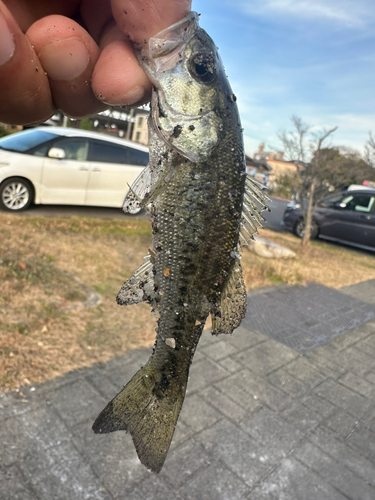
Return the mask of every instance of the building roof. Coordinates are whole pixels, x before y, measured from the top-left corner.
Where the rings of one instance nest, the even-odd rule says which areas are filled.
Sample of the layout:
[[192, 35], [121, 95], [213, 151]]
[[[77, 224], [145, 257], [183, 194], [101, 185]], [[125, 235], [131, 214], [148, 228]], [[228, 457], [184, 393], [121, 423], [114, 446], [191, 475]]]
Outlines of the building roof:
[[270, 172], [273, 170], [271, 166], [267, 163], [267, 161], [263, 159], [257, 160], [255, 160], [247, 155], [245, 155], [246, 166], [251, 167], [263, 168], [263, 169], [268, 171]]

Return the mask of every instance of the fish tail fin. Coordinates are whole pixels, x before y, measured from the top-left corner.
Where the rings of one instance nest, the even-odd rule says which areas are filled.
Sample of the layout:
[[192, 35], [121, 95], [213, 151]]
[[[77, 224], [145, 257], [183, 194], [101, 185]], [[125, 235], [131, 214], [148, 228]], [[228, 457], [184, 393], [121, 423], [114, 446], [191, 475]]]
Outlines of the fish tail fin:
[[173, 435], [184, 398], [188, 376], [188, 369], [176, 377], [161, 375], [159, 370], [155, 369], [150, 361], [139, 370], [117, 396], [107, 405], [94, 422], [93, 429], [95, 433], [108, 433], [120, 430], [128, 431], [131, 435], [140, 461], [154, 473], [160, 472], [164, 463]]

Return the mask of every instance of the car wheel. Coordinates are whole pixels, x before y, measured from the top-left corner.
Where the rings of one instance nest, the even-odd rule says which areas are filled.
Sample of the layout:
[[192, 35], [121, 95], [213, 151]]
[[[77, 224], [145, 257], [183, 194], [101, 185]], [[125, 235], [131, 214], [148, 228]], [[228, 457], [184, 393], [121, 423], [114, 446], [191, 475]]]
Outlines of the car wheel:
[[142, 207], [138, 207], [136, 208], [137, 207], [129, 209], [125, 212], [128, 214], [132, 215], [136, 215], [140, 213], [143, 209]]
[[9, 211], [19, 211], [27, 209], [33, 201], [33, 195], [34, 193], [33, 188], [30, 182], [24, 179], [15, 177], [5, 180], [0, 186], [0, 207]]
[[[305, 230], [305, 224], [303, 219], [298, 220], [295, 225], [293, 230], [294, 234], [301, 238], [303, 237]], [[310, 238], [313, 239], [317, 238], [319, 232], [319, 228], [315, 221], [312, 221], [311, 227]]]

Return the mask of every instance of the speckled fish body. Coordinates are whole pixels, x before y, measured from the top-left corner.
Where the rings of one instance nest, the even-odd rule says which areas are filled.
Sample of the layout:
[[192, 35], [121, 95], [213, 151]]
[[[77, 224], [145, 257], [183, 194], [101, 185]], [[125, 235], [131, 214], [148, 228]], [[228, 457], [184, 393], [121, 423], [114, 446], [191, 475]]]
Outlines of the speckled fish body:
[[246, 177], [241, 125], [235, 100], [213, 40], [198, 25], [198, 15], [192, 13], [183, 20], [150, 40], [148, 49], [138, 49], [138, 59], [153, 83], [149, 130], [150, 164], [135, 182], [125, 202], [125, 210], [131, 210], [136, 205], [148, 207], [151, 213], [153, 237], [153, 247], [146, 261], [122, 287], [117, 298], [119, 304], [128, 305], [142, 301], [148, 302], [159, 315], [154, 351], [147, 363], [101, 413], [93, 425], [95, 433], [129, 430], [141, 462], [154, 472], [160, 472], [166, 457], [184, 398], [191, 361], [208, 315], [212, 316], [213, 334], [232, 333], [244, 317], [246, 308], [246, 293], [239, 257], [240, 238], [245, 242], [259, 226], [265, 198], [256, 185]]

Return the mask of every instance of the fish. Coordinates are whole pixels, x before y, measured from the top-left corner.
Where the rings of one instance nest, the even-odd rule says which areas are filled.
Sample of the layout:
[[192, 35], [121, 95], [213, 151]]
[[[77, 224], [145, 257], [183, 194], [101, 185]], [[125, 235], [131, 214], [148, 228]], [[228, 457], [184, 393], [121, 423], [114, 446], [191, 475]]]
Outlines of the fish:
[[246, 174], [245, 158], [241, 124], [235, 96], [230, 86], [215, 43], [199, 25], [199, 16], [192, 11], [182, 20], [151, 38], [147, 47], [139, 47], [136, 52], [139, 63], [150, 79], [153, 86], [148, 123], [150, 162], [131, 187], [125, 199], [124, 210], [130, 211], [136, 208], [147, 208], [150, 214], [152, 229], [152, 246], [143, 263], [122, 286], [117, 297], [118, 304], [125, 306], [147, 301], [158, 316], [154, 349], [148, 361], [102, 411], [93, 424], [94, 433], [108, 433], [120, 430], [130, 432], [140, 462], [154, 473], [160, 472], [165, 461], [184, 399], [192, 360], [208, 316], [212, 317], [212, 335], [231, 334], [240, 324], [245, 315], [247, 298], [240, 258], [241, 245], [247, 244], [264, 220], [261, 212], [267, 209], [267, 199], [260, 185]]

